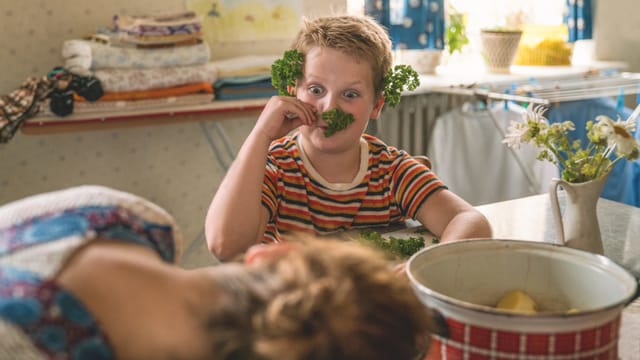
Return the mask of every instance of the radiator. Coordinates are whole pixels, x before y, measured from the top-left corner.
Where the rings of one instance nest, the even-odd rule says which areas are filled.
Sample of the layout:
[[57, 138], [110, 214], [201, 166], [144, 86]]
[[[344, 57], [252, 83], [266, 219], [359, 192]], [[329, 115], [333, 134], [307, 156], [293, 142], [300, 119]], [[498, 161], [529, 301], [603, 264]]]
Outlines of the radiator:
[[463, 99], [457, 96], [453, 96], [446, 94], [430, 93], [424, 94], [403, 96], [400, 102], [395, 108], [385, 107], [379, 119], [370, 121], [367, 131], [379, 138], [389, 145], [405, 150], [413, 155], [427, 155], [430, 135], [436, 120], [439, 116], [462, 103]]

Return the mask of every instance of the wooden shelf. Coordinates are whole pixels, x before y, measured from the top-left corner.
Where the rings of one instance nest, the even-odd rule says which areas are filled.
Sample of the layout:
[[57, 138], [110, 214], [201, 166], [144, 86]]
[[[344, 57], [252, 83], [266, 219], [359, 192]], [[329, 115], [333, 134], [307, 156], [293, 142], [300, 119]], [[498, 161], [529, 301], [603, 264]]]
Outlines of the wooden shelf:
[[215, 100], [210, 103], [198, 105], [164, 106], [149, 108], [107, 110], [91, 112], [77, 112], [64, 117], [52, 115], [39, 115], [26, 121], [20, 130], [25, 134], [43, 134], [119, 128], [168, 124], [189, 121], [200, 121], [225, 120], [245, 116], [258, 116], [269, 99], [257, 99], [226, 101]]

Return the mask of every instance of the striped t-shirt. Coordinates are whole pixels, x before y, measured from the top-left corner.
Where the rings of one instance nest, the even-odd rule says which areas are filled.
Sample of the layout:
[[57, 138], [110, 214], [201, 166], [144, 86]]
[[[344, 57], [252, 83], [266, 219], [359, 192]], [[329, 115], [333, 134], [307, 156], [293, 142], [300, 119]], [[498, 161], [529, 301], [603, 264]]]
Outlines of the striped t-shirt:
[[270, 216], [264, 236], [264, 242], [280, 242], [280, 234], [290, 231], [300, 231], [320, 235], [325, 235], [344, 230], [372, 227], [386, 226], [414, 218], [418, 210], [427, 197], [446, 186], [428, 168], [412, 158], [408, 153], [390, 146], [373, 136], [364, 134], [361, 139], [362, 150], [360, 171], [351, 184], [331, 184], [320, 177], [305, 156], [298, 133], [278, 139], [271, 144], [268, 156], [262, 192], [262, 204], [268, 209]]

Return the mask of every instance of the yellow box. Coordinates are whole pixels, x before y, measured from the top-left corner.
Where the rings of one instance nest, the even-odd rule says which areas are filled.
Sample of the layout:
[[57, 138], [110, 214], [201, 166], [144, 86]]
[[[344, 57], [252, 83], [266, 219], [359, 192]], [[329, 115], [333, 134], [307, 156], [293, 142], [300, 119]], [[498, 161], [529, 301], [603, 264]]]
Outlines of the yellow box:
[[523, 26], [523, 33], [514, 62], [515, 65], [571, 65], [572, 45], [567, 43], [568, 31], [566, 25], [540, 25], [528, 24]]

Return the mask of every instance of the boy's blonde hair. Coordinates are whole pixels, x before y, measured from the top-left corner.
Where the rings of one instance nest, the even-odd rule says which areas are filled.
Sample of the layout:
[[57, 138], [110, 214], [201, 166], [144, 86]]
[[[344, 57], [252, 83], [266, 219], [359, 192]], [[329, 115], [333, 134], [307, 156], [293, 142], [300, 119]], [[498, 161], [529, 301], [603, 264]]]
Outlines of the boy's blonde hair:
[[373, 76], [374, 91], [378, 96], [382, 94], [384, 83], [384, 78], [391, 68], [393, 59], [391, 41], [386, 31], [381, 25], [371, 18], [366, 16], [342, 15], [336, 16], [321, 17], [313, 20], [303, 19], [303, 24], [293, 43], [293, 48], [306, 55], [309, 50], [314, 47], [322, 47], [335, 49], [370, 64]]
[[326, 240], [305, 239], [302, 244], [276, 258], [224, 277], [225, 287], [231, 295], [215, 323], [226, 325], [226, 329], [215, 329], [220, 359], [267, 359], [290, 360], [316, 359], [337, 360], [365, 360], [412, 359], [428, 346], [429, 330], [434, 328], [425, 306], [420, 302], [407, 281], [394, 273], [381, 253], [360, 244]]

